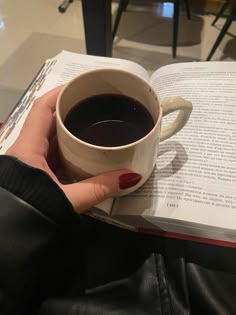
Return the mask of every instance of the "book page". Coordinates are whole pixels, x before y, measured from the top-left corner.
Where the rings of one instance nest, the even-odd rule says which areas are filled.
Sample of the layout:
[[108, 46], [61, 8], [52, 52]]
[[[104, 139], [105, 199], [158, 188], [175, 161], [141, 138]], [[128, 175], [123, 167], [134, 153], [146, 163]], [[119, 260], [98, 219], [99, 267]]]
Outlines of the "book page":
[[55, 87], [65, 83], [69, 81], [79, 75], [86, 72], [92, 70], [108, 68], [125, 70], [139, 76], [143, 79], [147, 81], [149, 80], [149, 76], [147, 71], [139, 65], [133, 62], [126, 60], [106, 57], [102, 57], [86, 55], [68, 52], [69, 51], [64, 51], [55, 57], [56, 61], [55, 65], [52, 72], [51, 72], [50, 76], [46, 77], [45, 81], [39, 94], [43, 94], [48, 91]]
[[[187, 222], [231, 229], [236, 229], [236, 62], [200, 62], [198, 63], [188, 63], [165, 66], [154, 73], [151, 78], [151, 83], [161, 100], [167, 96], [179, 95], [193, 102], [193, 111], [187, 125], [176, 135], [160, 144], [156, 165], [152, 175], [145, 185], [129, 196], [116, 200], [112, 215], [140, 215], [153, 222], [160, 218], [166, 218], [172, 220], [179, 220], [180, 224]], [[174, 113], [163, 119], [163, 125], [168, 124], [174, 117]]]
[[13, 144], [21, 129], [35, 99], [52, 89], [62, 84], [66, 83], [75, 77], [81, 74], [91, 70], [105, 68], [112, 68], [125, 70], [135, 74], [148, 81], [149, 77], [147, 71], [139, 65], [131, 61], [113, 58], [111, 58], [85, 55], [63, 51], [60, 54], [49, 60], [45, 64], [17, 105], [8, 118], [0, 130], [0, 154], [4, 153], [9, 146]]

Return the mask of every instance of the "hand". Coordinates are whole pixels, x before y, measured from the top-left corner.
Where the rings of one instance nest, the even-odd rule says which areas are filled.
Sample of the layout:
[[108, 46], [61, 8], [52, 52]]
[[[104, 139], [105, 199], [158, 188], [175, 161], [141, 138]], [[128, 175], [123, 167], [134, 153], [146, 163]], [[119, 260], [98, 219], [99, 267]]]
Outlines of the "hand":
[[136, 185], [141, 179], [140, 175], [126, 169], [110, 172], [75, 183], [65, 185], [60, 182], [55, 173], [55, 170], [58, 166], [59, 161], [57, 149], [56, 133], [55, 114], [56, 100], [61, 89], [60, 86], [37, 99], [33, 105], [31, 110], [17, 139], [13, 145], [7, 150], [6, 154], [16, 157], [23, 162], [33, 167], [41, 169], [47, 173], [63, 191], [74, 207], [75, 211], [81, 213], [110, 197], [116, 195], [119, 191]]

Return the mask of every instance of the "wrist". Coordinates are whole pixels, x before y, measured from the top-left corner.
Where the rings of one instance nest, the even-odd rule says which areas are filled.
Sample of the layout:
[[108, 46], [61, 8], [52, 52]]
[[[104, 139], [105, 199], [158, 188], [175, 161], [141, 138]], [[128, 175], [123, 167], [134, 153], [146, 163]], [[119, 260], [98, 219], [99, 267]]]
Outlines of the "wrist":
[[45, 215], [54, 221], [60, 224], [64, 224], [79, 217], [75, 213], [71, 204], [59, 186], [52, 180], [48, 174], [41, 169], [30, 166], [15, 157], [4, 155], [0, 155], [0, 186], [6, 189], [20, 198], [33, 206]]

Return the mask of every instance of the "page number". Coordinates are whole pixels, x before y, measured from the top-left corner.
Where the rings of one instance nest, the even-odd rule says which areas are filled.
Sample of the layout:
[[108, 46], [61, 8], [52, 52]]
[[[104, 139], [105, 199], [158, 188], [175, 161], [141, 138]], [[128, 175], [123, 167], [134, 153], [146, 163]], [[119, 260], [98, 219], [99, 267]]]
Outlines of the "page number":
[[176, 208], [178, 208], [178, 204], [176, 203], [167, 203], [167, 207]]

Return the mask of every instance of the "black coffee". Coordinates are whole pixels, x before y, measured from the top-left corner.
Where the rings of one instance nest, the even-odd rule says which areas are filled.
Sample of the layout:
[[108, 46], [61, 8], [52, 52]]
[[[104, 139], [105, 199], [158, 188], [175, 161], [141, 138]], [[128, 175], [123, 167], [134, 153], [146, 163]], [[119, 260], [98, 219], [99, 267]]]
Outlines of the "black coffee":
[[133, 142], [145, 136], [154, 126], [154, 122], [150, 114], [142, 104], [135, 100], [126, 96], [111, 94], [105, 94], [89, 98], [75, 105], [69, 113], [68, 113], [64, 122], [65, 127], [75, 136], [80, 139], [91, 144], [108, 147], [125, 145]]

